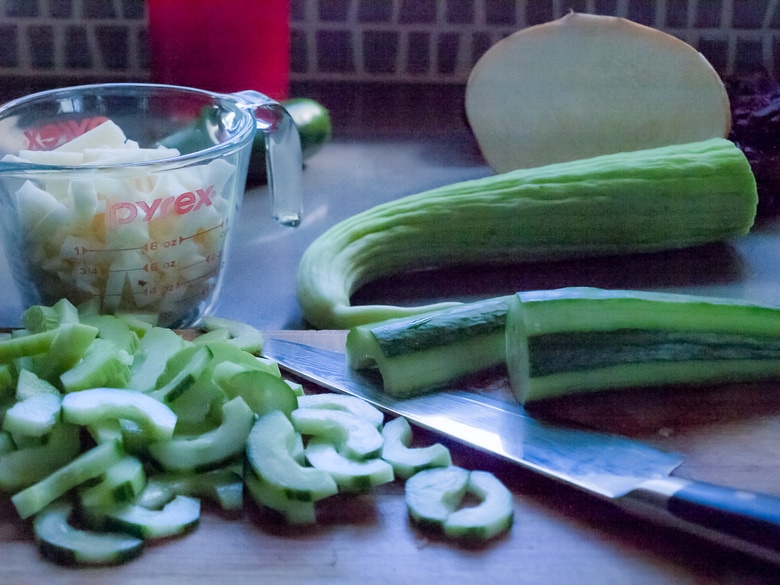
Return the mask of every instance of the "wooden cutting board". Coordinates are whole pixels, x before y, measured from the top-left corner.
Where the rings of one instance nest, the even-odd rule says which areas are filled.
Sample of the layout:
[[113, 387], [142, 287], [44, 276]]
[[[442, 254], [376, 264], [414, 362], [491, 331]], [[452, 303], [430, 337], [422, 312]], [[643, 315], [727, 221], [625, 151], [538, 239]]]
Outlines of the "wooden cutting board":
[[[394, 482], [362, 496], [337, 496], [320, 503], [316, 527], [288, 528], [250, 505], [238, 517], [227, 517], [206, 502], [200, 527], [186, 536], [149, 545], [140, 558], [119, 567], [81, 569], [63, 568], [39, 558], [29, 524], [19, 520], [7, 499], [0, 502], [0, 582], [17, 584], [106, 583], [117, 585], [159, 582], [190, 585], [221, 580], [232, 584], [281, 583], [402, 583], [423, 581], [430, 585], [473, 582], [558, 584], [589, 583], [695, 584], [732, 582], [773, 583], [780, 571], [665, 528], [659, 528], [620, 513], [606, 503], [457, 444], [449, 444], [457, 465], [494, 471], [516, 495], [515, 524], [509, 533], [484, 546], [460, 546], [414, 528], [407, 519], [401, 482]], [[536, 415], [625, 435], [686, 455], [679, 475], [780, 496], [780, 383], [716, 388], [680, 389], [611, 393], [546, 404]], [[283, 331], [266, 334], [342, 351], [345, 332]], [[467, 389], [509, 397], [505, 375], [499, 368], [463, 381]], [[437, 436], [416, 429], [418, 445], [440, 440]]]

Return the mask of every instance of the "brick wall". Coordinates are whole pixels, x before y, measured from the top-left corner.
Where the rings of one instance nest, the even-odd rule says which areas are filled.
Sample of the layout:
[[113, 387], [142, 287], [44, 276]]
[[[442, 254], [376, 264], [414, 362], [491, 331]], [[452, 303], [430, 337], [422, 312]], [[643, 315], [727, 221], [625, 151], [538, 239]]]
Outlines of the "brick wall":
[[[493, 43], [515, 30], [559, 17], [570, 10], [622, 16], [669, 32], [697, 47], [723, 75], [760, 65], [780, 77], [780, 0], [291, 0], [291, 78], [295, 81], [355, 81], [463, 83], [474, 62]], [[0, 78], [14, 82], [77, 83], [81, 81], [144, 80], [149, 76], [145, 0], [0, 0]]]

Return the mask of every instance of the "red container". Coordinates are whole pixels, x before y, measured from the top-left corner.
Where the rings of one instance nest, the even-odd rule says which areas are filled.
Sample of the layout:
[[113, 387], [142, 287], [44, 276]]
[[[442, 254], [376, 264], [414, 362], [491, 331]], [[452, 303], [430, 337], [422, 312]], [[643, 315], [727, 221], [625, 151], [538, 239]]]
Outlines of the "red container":
[[289, 0], [147, 0], [149, 22], [152, 74], [154, 82], [188, 86], [216, 92], [228, 93], [253, 89], [278, 100], [286, 98], [288, 93], [290, 40], [289, 21]]

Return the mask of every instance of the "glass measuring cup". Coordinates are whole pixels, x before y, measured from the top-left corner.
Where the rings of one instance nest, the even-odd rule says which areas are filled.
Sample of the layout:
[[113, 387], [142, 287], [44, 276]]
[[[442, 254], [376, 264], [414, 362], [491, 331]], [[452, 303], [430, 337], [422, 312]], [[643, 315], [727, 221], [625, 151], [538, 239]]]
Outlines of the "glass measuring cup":
[[0, 106], [0, 210], [6, 254], [24, 306], [40, 303], [49, 305], [64, 297], [77, 306], [87, 303], [102, 313], [134, 312], [155, 315], [160, 326], [187, 327], [212, 310], [217, 302], [235, 219], [241, 204], [253, 139], [257, 130], [265, 133], [269, 191], [274, 218], [283, 225], [294, 226], [300, 222], [302, 204], [300, 139], [293, 121], [278, 103], [254, 91], [220, 94], [176, 86], [116, 83], [71, 87], [34, 94]]

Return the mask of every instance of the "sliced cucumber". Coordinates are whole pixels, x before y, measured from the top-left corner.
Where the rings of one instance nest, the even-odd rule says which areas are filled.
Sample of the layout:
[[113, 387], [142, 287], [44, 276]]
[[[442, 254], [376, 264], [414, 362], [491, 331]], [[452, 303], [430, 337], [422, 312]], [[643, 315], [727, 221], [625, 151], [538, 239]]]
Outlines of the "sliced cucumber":
[[314, 502], [291, 498], [285, 490], [271, 484], [261, 477], [251, 471], [245, 474], [244, 482], [248, 495], [256, 504], [275, 511], [281, 515], [289, 525], [311, 525], [316, 523], [316, 507]]
[[229, 362], [254, 368], [265, 371], [277, 377], [281, 377], [281, 372], [277, 363], [254, 355], [242, 350], [238, 346], [227, 341], [215, 341], [202, 344], [212, 352], [213, 356], [211, 366], [214, 367], [218, 364], [224, 362]]
[[337, 484], [327, 472], [311, 467], [305, 467], [296, 460], [294, 453], [297, 449], [300, 439], [289, 419], [280, 411], [273, 411], [258, 418], [254, 424], [247, 441], [246, 452], [249, 469], [266, 483], [283, 493], [285, 498], [310, 502], [321, 500], [338, 492]]
[[145, 460], [148, 459], [148, 449], [149, 439], [146, 433], [137, 423], [127, 419], [118, 419], [107, 418], [100, 419], [86, 426], [88, 432], [95, 442], [99, 444], [112, 441], [116, 441], [123, 445], [125, 452]]
[[220, 328], [216, 328], [201, 333], [191, 341], [192, 343], [197, 345], [215, 342], [226, 342], [230, 340], [230, 332], [226, 329]]
[[16, 372], [20, 370], [13, 368], [11, 364], [0, 364], [0, 410], [2, 407], [2, 403], [13, 398], [17, 380]]
[[170, 329], [161, 327], [151, 327], [140, 340], [136, 351], [133, 356], [133, 362], [130, 369], [130, 377], [128, 381], [128, 388], [148, 393], [156, 388], [157, 380], [165, 369], [166, 361], [188, 344], [182, 336]]
[[116, 315], [110, 314], [86, 314], [83, 312], [79, 316], [80, 322], [98, 328], [98, 338], [113, 345], [118, 355], [133, 356], [136, 352], [139, 346], [140, 341], [137, 333], [131, 329], [128, 321]]
[[256, 414], [261, 415], [274, 410], [280, 410], [288, 415], [297, 407], [297, 398], [293, 390], [281, 377], [259, 369], [254, 366], [247, 366], [226, 361], [220, 363], [214, 367], [213, 378], [216, 383], [229, 398], [242, 397], [246, 403]]
[[227, 339], [228, 343], [235, 345], [240, 349], [249, 353], [258, 353], [262, 350], [263, 342], [263, 335], [259, 330], [243, 322], [212, 316], [206, 316], [203, 320], [203, 325], [206, 331], [212, 331], [218, 329], [224, 329], [228, 334]]
[[38, 437], [25, 434], [11, 433], [12, 439], [18, 450], [25, 450], [29, 448], [43, 446], [47, 441], [47, 436]]
[[81, 454], [40, 481], [14, 494], [11, 499], [19, 515], [23, 519], [29, 518], [54, 501], [72, 489], [77, 487], [87, 481], [98, 477], [121, 460], [124, 454], [118, 443], [114, 442], [108, 442], [97, 446]]
[[22, 327], [32, 333], [37, 333], [55, 329], [64, 322], [79, 322], [80, 318], [78, 310], [71, 302], [66, 299], [60, 299], [51, 306], [41, 305], [34, 305], [30, 306], [23, 311], [21, 319]]
[[40, 377], [54, 384], [58, 384], [60, 375], [73, 367], [82, 359], [87, 349], [97, 337], [99, 330], [95, 327], [79, 323], [65, 322], [53, 331], [56, 333], [50, 346], [46, 351], [45, 355], [37, 356], [42, 359], [37, 360], [35, 371]]
[[161, 473], [150, 476], [143, 491], [139, 496], [135, 503], [146, 508], [155, 509], [161, 507], [178, 495], [183, 495], [200, 498], [207, 498], [217, 503], [223, 510], [234, 511], [242, 509], [243, 489], [243, 478], [240, 470], [226, 467], [198, 473]]
[[49, 433], [57, 423], [60, 417], [62, 397], [58, 394], [44, 392], [29, 397], [17, 402], [6, 411], [2, 424], [2, 429], [12, 433], [36, 437], [41, 437]]
[[18, 374], [15, 395], [17, 401], [21, 401], [32, 396], [46, 393], [59, 395], [60, 393], [57, 387], [47, 381], [42, 379], [30, 370], [21, 369]]
[[[117, 311], [114, 315], [120, 320], [125, 323], [130, 330], [135, 333], [139, 340], [149, 332], [156, 328], [158, 323], [158, 319], [156, 314], [141, 312], [131, 312]], [[159, 329], [163, 329], [161, 326]]]
[[20, 449], [4, 454], [0, 458], [0, 490], [7, 492], [15, 492], [28, 487], [43, 479], [78, 456], [81, 448], [80, 431], [78, 426], [65, 423], [59, 423], [53, 427], [43, 444]]
[[82, 509], [105, 508], [134, 501], [145, 487], [147, 480], [142, 461], [134, 456], [125, 456], [122, 460], [108, 469], [97, 484], [81, 488], [78, 493], [79, 504]]
[[[0, 340], [0, 363], [8, 364], [13, 362], [18, 359], [44, 354], [49, 351], [53, 343], [59, 332], [59, 328], [55, 328], [37, 333], [32, 333], [26, 330], [16, 330], [11, 335], [3, 336]], [[93, 328], [92, 332], [93, 334], [92, 339], [97, 334], [97, 330]]]
[[305, 451], [305, 447], [303, 437], [301, 434], [296, 432], [292, 441], [291, 440], [292, 446], [290, 449], [290, 453], [294, 460], [301, 465], [306, 465]]
[[[137, 423], [133, 421], [125, 419], [121, 419], [116, 421], [120, 430], [124, 449], [127, 453], [137, 456], [145, 460], [149, 459], [148, 451], [149, 439], [143, 428]], [[113, 421], [104, 421], [108, 423]]]
[[108, 388], [94, 388], [64, 395], [62, 403], [62, 413], [64, 421], [82, 425], [88, 425], [102, 419], [127, 419], [137, 423], [150, 440], [163, 440], [172, 438], [177, 420], [176, 415], [168, 406], [146, 394], [131, 390]]
[[384, 414], [374, 406], [359, 398], [344, 394], [327, 393], [323, 393], [302, 395], [297, 398], [297, 406], [300, 408], [319, 408], [332, 409], [346, 411], [369, 420], [375, 427], [380, 428], [384, 420]]
[[381, 452], [383, 441], [382, 435], [370, 420], [346, 411], [316, 408], [298, 408], [291, 413], [291, 418], [293, 425], [297, 431], [304, 435], [314, 435], [324, 437], [337, 445], [340, 452], [346, 456], [357, 460], [378, 457]]
[[288, 379], [284, 379], [285, 383], [287, 383], [293, 391], [294, 394], [298, 397], [303, 396], [305, 392], [304, 393], [304, 388], [302, 383], [294, 381]]
[[36, 515], [33, 521], [34, 534], [42, 556], [60, 564], [74, 565], [114, 565], [124, 563], [137, 557], [143, 550], [144, 544], [143, 540], [124, 533], [98, 532], [82, 530], [71, 525], [70, 518], [73, 512], [73, 504], [64, 500], [58, 500], [45, 508]]
[[444, 524], [444, 532], [447, 536], [458, 539], [481, 540], [488, 540], [509, 529], [513, 522], [514, 506], [512, 494], [492, 473], [476, 470], [469, 472], [469, 478], [466, 491], [481, 500], [477, 506], [460, 508], [449, 515]]
[[[493, 474], [483, 471], [470, 471], [454, 466], [424, 470], [407, 479], [405, 490], [405, 501], [411, 518], [419, 526], [438, 530], [450, 538], [482, 541], [490, 539], [507, 530], [512, 525], [514, 506], [512, 494]], [[467, 492], [475, 496], [481, 501], [475, 506], [461, 507]]]
[[405, 502], [410, 516], [415, 523], [422, 527], [441, 530], [450, 514], [460, 505], [465, 495], [468, 483], [469, 471], [458, 466], [451, 466], [443, 468], [435, 468], [421, 471], [409, 478], [405, 485]]
[[98, 337], [92, 343], [86, 351], [83, 358], [71, 368], [61, 374], [60, 381], [64, 392], [72, 392], [97, 387], [110, 387], [125, 388], [130, 378], [130, 367], [131, 355], [123, 350], [118, 350], [114, 342]]
[[10, 433], [9, 432], [0, 430], [0, 457], [16, 450], [16, 446]]
[[168, 404], [177, 417], [176, 434], [199, 434], [216, 427], [220, 424], [222, 415], [221, 410], [226, 398], [224, 393], [213, 380], [208, 367], [188, 388]]
[[421, 470], [436, 467], [449, 467], [452, 463], [451, 455], [448, 448], [441, 443], [437, 443], [423, 447], [411, 447], [412, 439], [412, 429], [406, 418], [400, 416], [385, 423], [382, 429], [382, 433], [384, 440], [381, 457], [392, 466], [396, 476], [403, 478], [408, 478]]
[[345, 456], [338, 451], [336, 445], [326, 439], [312, 436], [305, 448], [305, 455], [309, 463], [314, 467], [328, 472], [338, 485], [342, 488], [349, 491], [367, 491], [375, 486], [394, 481], [393, 467], [383, 459], [375, 458], [356, 461]]
[[230, 459], [244, 450], [247, 438], [254, 422], [254, 414], [241, 397], [238, 396], [222, 405], [222, 423], [213, 430], [194, 437], [177, 437], [152, 443], [148, 447], [149, 454], [165, 469], [171, 471], [192, 471], [212, 468]]
[[147, 540], [164, 538], [181, 535], [195, 528], [200, 520], [200, 499], [178, 495], [158, 510], [149, 509], [139, 505], [131, 504], [109, 508], [90, 510], [88, 514], [88, 522], [101, 530], [120, 531]]
[[207, 347], [197, 346], [189, 346], [178, 352], [168, 360], [165, 369], [158, 379], [156, 389], [148, 394], [154, 398], [167, 404], [172, 403], [195, 384], [210, 362], [212, 355]]
[[[87, 425], [87, 430], [91, 438], [98, 444], [113, 441], [122, 443], [124, 440], [122, 429], [122, 425], [120, 421], [115, 419], [101, 419]], [[129, 451], [127, 446], [124, 447]]]

